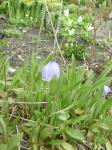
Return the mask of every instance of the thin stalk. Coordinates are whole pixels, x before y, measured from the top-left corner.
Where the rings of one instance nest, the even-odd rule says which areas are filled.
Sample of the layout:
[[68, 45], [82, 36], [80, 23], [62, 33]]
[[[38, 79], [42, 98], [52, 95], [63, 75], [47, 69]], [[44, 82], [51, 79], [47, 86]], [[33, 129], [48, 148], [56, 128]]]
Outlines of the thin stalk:
[[46, 11], [45, 6], [42, 10], [42, 16], [41, 23], [39, 31], [39, 38], [40, 36], [41, 35], [44, 24], [44, 20], [46, 15]]
[[52, 28], [55, 38], [58, 49], [59, 52], [66, 67], [67, 69], [67, 65], [61, 50], [59, 45], [57, 37], [56, 32], [54, 28], [53, 24], [49, 11], [47, 4], [47, 0], [44, 0], [44, 2], [48, 16], [51, 24]]
[[[17, 102], [13, 101], [15, 102], [9, 101], [8, 102], [8, 103], [13, 104], [22, 104], [33, 105], [37, 105], [41, 104], [39, 105], [43, 104], [47, 104], [47, 102], [25, 102], [19, 101]], [[2, 101], [4, 102], [0, 101], [0, 105], [1, 104], [6, 102], [7, 104], [7, 101]]]
[[65, 108], [51, 114], [44, 119], [48, 119], [50, 117], [63, 112], [68, 110], [74, 107], [75, 103], [74, 101], [72, 104]]
[[96, 43], [96, 19], [94, 19], [93, 25], [94, 29], [93, 36], [93, 42], [91, 50], [91, 59], [90, 62], [91, 60], [90, 64], [91, 62], [90, 67], [93, 61], [95, 49]]
[[6, 93], [7, 91], [7, 75], [6, 70], [6, 66], [4, 66], [4, 77], [5, 89]]
[[[62, 0], [61, 7], [59, 17], [59, 19], [56, 30], [56, 38], [57, 36], [59, 29], [61, 18], [63, 5], [63, 1]], [[54, 48], [53, 48], [55, 51], [56, 43], [56, 39], [54, 41]]]
[[8, 1], [8, 11], [9, 17], [12, 21], [11, 9], [11, 4], [10, 3], [12, 2]]
[[[9, 116], [20, 119], [24, 121], [31, 122], [31, 123], [35, 123], [36, 124], [38, 122], [31, 120], [27, 119], [22, 117], [11, 114], [9, 114]], [[56, 129], [60, 127], [50, 125], [48, 124], [40, 123], [40, 125], [48, 127], [56, 128]]]
[[8, 140], [8, 136], [6, 126], [3, 120], [3, 119], [0, 118], [0, 125], [3, 131], [3, 143], [6, 144]]

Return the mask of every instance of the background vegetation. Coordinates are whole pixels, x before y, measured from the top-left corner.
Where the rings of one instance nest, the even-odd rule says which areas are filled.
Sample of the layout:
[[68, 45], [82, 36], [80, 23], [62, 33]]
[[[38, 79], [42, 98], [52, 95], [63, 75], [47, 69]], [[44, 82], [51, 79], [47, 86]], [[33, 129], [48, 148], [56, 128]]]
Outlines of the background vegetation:
[[[110, 59], [103, 60], [102, 67], [100, 62], [94, 68], [94, 52], [100, 48], [110, 47], [111, 43], [111, 38], [99, 40], [97, 38], [97, 32], [102, 22], [111, 19], [111, 3], [107, 0], [85, 1], [87, 0], [77, 1], [71, 1], [51, 0], [46, 1], [40, 0], [3, 0], [0, 5], [0, 11], [3, 16], [2, 19], [5, 19], [8, 28], [0, 32], [1, 36], [0, 43], [0, 117], [0, 149], [7, 150], [23, 149], [34, 150], [79, 150], [83, 149], [98, 150], [112, 150], [112, 106], [111, 83], [112, 79], [111, 75], [112, 65], [112, 60]], [[17, 68], [11, 68], [11, 60], [14, 54], [13, 53], [9, 54], [4, 51], [1, 47], [8, 47], [9, 43], [4, 38], [4, 36], [11, 37], [22, 38], [26, 31], [27, 27], [32, 27], [35, 26], [39, 30], [36, 38], [37, 48], [38, 46], [38, 40], [41, 36], [44, 33], [54, 38], [54, 47], [46, 59], [40, 61], [38, 57], [38, 51], [32, 53], [30, 58], [26, 56], [21, 66]], [[60, 65], [61, 74], [59, 80], [55, 77], [49, 82], [42, 80], [42, 68], [51, 61], [57, 61]], [[110, 92], [104, 95], [106, 85], [110, 88]], [[21, 30], [22, 27], [26, 27], [24, 31]]]

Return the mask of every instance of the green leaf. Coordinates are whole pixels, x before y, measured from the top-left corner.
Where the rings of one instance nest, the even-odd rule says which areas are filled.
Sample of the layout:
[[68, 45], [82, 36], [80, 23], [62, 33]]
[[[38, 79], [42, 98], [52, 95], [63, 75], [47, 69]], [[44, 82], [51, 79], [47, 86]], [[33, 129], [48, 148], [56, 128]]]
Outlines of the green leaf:
[[96, 135], [95, 138], [95, 142], [98, 144], [105, 144], [106, 142], [106, 138], [102, 136], [101, 137], [101, 133], [100, 135]]
[[66, 112], [61, 112], [58, 116], [59, 119], [63, 121], [65, 121], [71, 116]]
[[102, 107], [101, 113], [105, 113], [106, 111], [112, 107], [112, 98], [111, 98], [106, 101], [105, 102]]
[[49, 142], [48, 143], [54, 146], [57, 146], [62, 144], [63, 142], [63, 140], [52, 140]]
[[8, 150], [8, 145], [6, 144], [1, 144], [0, 142], [0, 150]]
[[103, 129], [108, 130], [109, 130], [109, 128], [107, 124], [105, 123], [98, 123], [97, 126]]
[[51, 137], [52, 137], [53, 132], [53, 128], [49, 127], [47, 127], [43, 129], [40, 134], [41, 139], [45, 140], [46, 138]]
[[103, 118], [104, 122], [108, 125], [109, 129], [112, 130], [112, 117], [110, 116], [105, 117]]
[[112, 60], [110, 60], [103, 71], [102, 72], [98, 77], [98, 79], [105, 77], [110, 71], [112, 67]]
[[102, 78], [97, 80], [96, 81], [93, 85], [91, 91], [94, 91], [102, 87], [108, 83], [112, 80], [112, 77], [104, 77], [106, 78]]
[[17, 147], [20, 142], [21, 138], [22, 140], [23, 133], [18, 133], [14, 135], [9, 139], [8, 144], [8, 150], [11, 150]]
[[104, 77], [106, 78], [102, 78], [97, 80], [96, 81], [88, 91], [85, 95], [86, 96], [82, 96], [85, 98], [90, 94], [98, 89], [99, 89], [111, 81], [112, 79], [111, 77]]
[[66, 150], [74, 150], [73, 146], [71, 144], [64, 142], [60, 145]]
[[71, 76], [71, 80], [77, 81], [76, 80], [76, 62], [73, 54], [72, 57], [72, 63]]
[[71, 128], [67, 128], [66, 131], [67, 134], [71, 137], [77, 140], [84, 142], [85, 141], [85, 137], [84, 136], [79, 130]]
[[76, 124], [81, 122], [82, 121], [86, 120], [88, 117], [88, 115], [86, 114], [79, 116], [75, 118], [73, 118], [71, 119], [71, 123]]
[[106, 149], [108, 150], [112, 150], [112, 145], [108, 139], [105, 144]]

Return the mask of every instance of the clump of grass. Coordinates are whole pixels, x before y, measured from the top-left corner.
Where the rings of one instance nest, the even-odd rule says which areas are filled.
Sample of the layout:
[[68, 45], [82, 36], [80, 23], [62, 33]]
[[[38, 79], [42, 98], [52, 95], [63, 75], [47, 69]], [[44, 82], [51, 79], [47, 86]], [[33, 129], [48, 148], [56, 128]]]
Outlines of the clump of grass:
[[20, 38], [22, 37], [23, 33], [19, 30], [15, 28], [9, 28], [4, 30], [4, 34], [10, 37], [11, 35], [11, 37], [14, 36]]
[[8, 46], [9, 44], [6, 40], [2, 39], [0, 39], [0, 46]]
[[[44, 61], [39, 63], [35, 54], [33, 54], [31, 61], [26, 61], [24, 65], [20, 68], [17, 71], [10, 81], [10, 84], [8, 84], [8, 74], [6, 74], [5, 85], [1, 82], [2, 86], [1, 92], [5, 94], [1, 97], [2, 99], [1, 104], [1, 116], [5, 122], [7, 129], [10, 133], [8, 135], [10, 139], [10, 134], [16, 132], [22, 132], [24, 136], [18, 135], [14, 138], [20, 140], [20, 138], [27, 139], [27, 146], [32, 149], [34, 148], [38, 149], [43, 147], [47, 149], [51, 149], [55, 148], [59, 149], [60, 147], [65, 149], [69, 148], [74, 149], [73, 147], [80, 143], [83, 146], [88, 147], [91, 149], [100, 148], [110, 142], [109, 138], [110, 138], [112, 131], [111, 123], [112, 121], [110, 111], [112, 104], [110, 95], [107, 100], [102, 96], [104, 85], [109, 85], [112, 79], [106, 75], [110, 72], [112, 65], [112, 61], [108, 62], [108, 64], [99, 76], [94, 80], [94, 73], [92, 70], [88, 70], [86, 66], [81, 66], [77, 68], [76, 63], [73, 56], [72, 61], [71, 67], [68, 66], [66, 71], [61, 70], [61, 74], [60, 79], [53, 79], [49, 82], [42, 80], [41, 73], [42, 68], [45, 64], [51, 60], [51, 57]], [[7, 92], [7, 100], [5, 96], [6, 95], [3, 86], [7, 86]], [[4, 80], [0, 77], [1, 81]], [[17, 143], [15, 146], [17, 147]]]
[[[64, 68], [61, 68], [61, 74], [59, 79], [54, 78], [48, 82], [42, 80], [41, 72], [44, 65], [53, 59], [49, 57], [45, 60], [41, 62], [38, 61], [36, 54], [32, 54], [31, 60], [26, 60], [23, 66], [17, 69], [16, 73], [11, 78], [8, 72], [9, 66], [7, 59], [9, 59], [8, 57], [2, 54], [0, 58], [0, 71], [0, 112], [1, 112], [0, 117], [1, 128], [0, 135], [0, 149], [8, 149], [10, 150], [19, 148], [27, 148], [36, 150], [41, 149], [51, 150], [55, 149], [59, 149], [72, 150], [76, 147], [80, 146], [84, 149], [101, 149], [111, 147], [112, 121], [112, 115], [111, 111], [112, 105], [112, 96], [110, 91], [109, 95], [104, 96], [103, 93], [105, 85], [110, 85], [112, 80], [111, 76], [109, 76], [112, 66], [112, 59], [104, 66], [104, 70], [96, 77], [95, 72], [86, 65], [81, 66], [77, 66], [75, 59], [72, 56], [72, 62]], [[58, 45], [57, 37], [57, 33], [55, 33], [55, 29], [53, 27], [53, 31], [55, 35], [56, 44]], [[23, 145], [23, 140], [27, 144]]]

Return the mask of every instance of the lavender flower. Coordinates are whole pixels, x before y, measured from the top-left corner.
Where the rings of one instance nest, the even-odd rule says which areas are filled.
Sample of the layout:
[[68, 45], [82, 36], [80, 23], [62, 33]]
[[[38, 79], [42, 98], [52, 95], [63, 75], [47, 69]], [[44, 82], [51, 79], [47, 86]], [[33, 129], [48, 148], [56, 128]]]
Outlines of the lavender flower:
[[51, 62], [51, 61], [43, 67], [41, 72], [42, 76], [42, 80], [47, 81], [51, 81], [54, 76], [58, 79], [59, 79], [60, 75], [60, 69], [59, 65], [55, 62]]
[[110, 87], [105, 85], [104, 88], [103, 95], [104, 97], [108, 95], [109, 91], [110, 93], [111, 91]]

